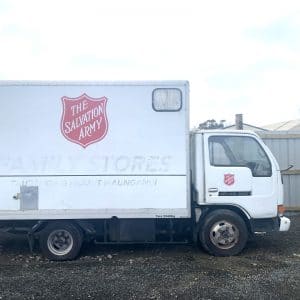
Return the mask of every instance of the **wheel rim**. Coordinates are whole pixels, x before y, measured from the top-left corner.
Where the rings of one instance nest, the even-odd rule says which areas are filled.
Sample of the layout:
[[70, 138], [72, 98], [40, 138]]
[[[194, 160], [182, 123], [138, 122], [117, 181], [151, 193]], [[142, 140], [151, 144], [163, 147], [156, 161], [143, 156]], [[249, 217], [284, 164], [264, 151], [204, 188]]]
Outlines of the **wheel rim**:
[[47, 243], [48, 248], [52, 253], [56, 255], [61, 256], [65, 255], [69, 253], [73, 247], [73, 238], [71, 234], [66, 230], [61, 229], [59, 230], [52, 231], [48, 238]]
[[233, 247], [238, 243], [239, 237], [239, 231], [237, 227], [233, 224], [227, 221], [224, 220], [216, 222], [211, 228], [210, 233], [210, 239], [215, 246], [221, 249], [229, 249]]

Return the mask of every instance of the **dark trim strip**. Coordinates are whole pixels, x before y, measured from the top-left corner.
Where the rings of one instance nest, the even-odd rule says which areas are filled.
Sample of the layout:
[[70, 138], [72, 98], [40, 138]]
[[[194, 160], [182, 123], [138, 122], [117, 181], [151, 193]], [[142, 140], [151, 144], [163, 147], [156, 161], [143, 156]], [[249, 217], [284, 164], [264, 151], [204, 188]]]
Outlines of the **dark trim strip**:
[[222, 196], [251, 196], [251, 191], [238, 191], [236, 192], [219, 192], [219, 194], [217, 195]]

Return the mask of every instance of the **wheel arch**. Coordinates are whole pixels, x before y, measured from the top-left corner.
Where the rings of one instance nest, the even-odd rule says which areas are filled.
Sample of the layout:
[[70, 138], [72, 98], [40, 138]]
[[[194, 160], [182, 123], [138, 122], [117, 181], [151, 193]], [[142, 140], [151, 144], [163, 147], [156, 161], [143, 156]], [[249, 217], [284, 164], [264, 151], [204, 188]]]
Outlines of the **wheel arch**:
[[49, 224], [54, 223], [69, 223], [75, 226], [81, 231], [83, 235], [91, 235], [95, 234], [95, 230], [91, 222], [89, 222], [85, 220], [63, 219], [59, 220], [55, 219], [56, 220], [41, 220], [36, 223], [31, 229], [30, 232], [35, 235], [39, 235]]
[[203, 224], [207, 215], [208, 215], [213, 211], [223, 209], [232, 211], [239, 215], [244, 221], [250, 235], [252, 233], [252, 229], [250, 221], [251, 217], [248, 212], [238, 205], [234, 204], [207, 204], [203, 205], [199, 205], [194, 208], [200, 208], [201, 212], [199, 220], [196, 227], [197, 233]]

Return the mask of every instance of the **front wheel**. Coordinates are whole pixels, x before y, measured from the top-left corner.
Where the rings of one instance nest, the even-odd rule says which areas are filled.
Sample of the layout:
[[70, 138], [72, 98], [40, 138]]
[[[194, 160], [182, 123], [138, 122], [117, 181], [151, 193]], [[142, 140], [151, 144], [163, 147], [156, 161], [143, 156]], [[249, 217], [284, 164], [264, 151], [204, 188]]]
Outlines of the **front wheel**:
[[211, 212], [207, 215], [201, 228], [199, 232], [199, 239], [204, 249], [211, 254], [217, 256], [230, 256], [235, 255], [241, 252], [245, 246], [248, 239], [248, 231], [246, 225], [244, 221], [239, 215], [232, 211], [223, 209], [219, 209]]
[[83, 238], [82, 233], [78, 227], [71, 223], [67, 222], [59, 222], [57, 223], [51, 223], [41, 232], [40, 239], [40, 245], [42, 252], [45, 256], [51, 260], [61, 261], [66, 260], [70, 260], [74, 259], [78, 255], [82, 245]]

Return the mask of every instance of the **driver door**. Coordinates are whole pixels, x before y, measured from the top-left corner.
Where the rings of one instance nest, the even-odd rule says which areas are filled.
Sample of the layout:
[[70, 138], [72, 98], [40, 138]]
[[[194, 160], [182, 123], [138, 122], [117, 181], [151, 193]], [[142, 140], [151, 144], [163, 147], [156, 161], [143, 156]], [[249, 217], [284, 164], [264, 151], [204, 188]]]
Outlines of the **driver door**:
[[205, 176], [205, 194], [207, 203], [234, 204], [242, 207], [254, 218], [260, 218], [273, 217], [277, 215], [277, 208], [276, 171], [272, 166], [272, 162], [264, 149], [265, 146], [253, 135], [229, 134], [204, 134]]

